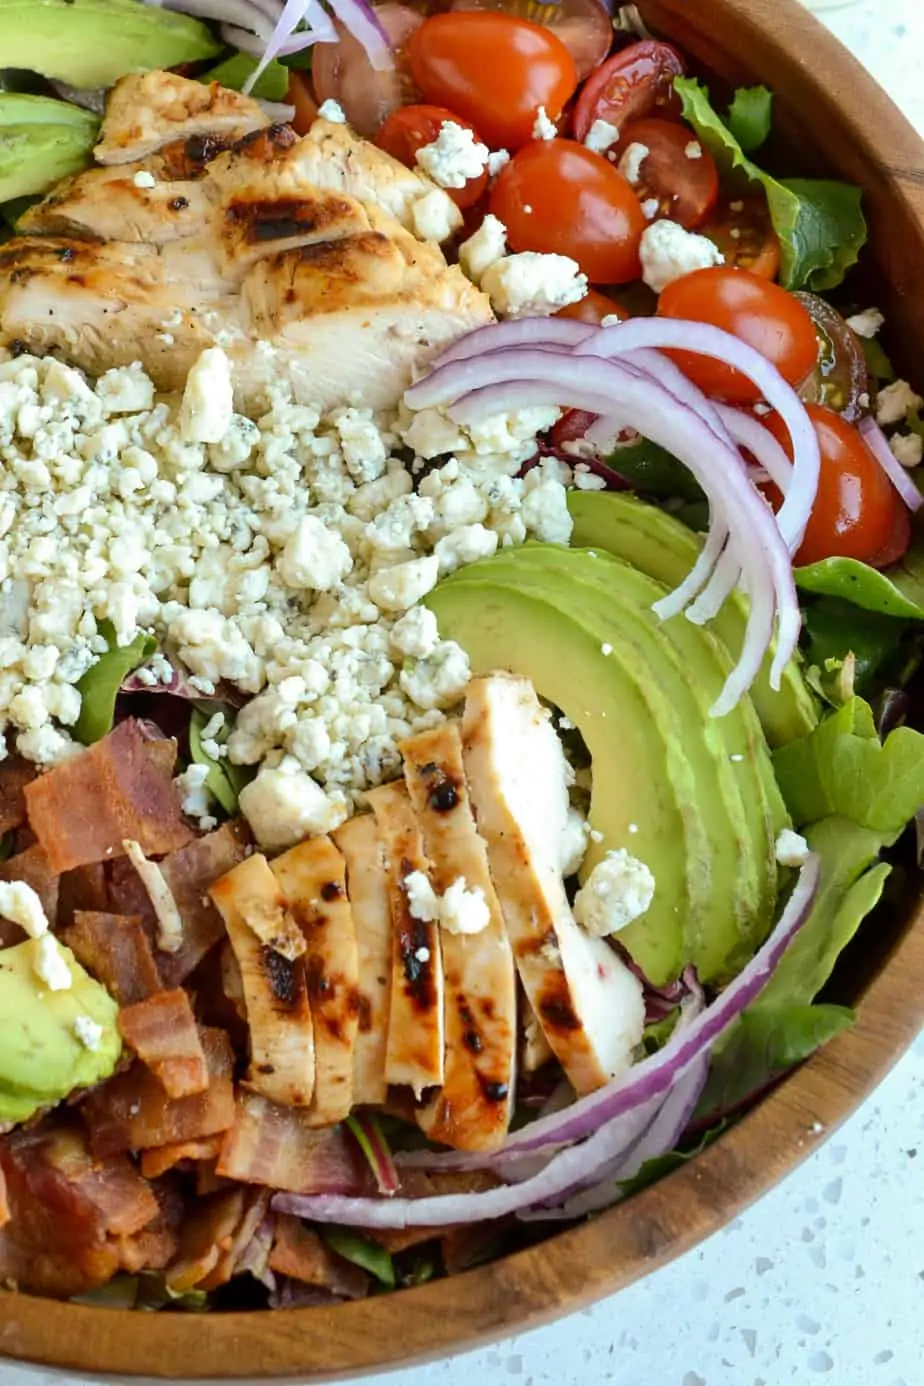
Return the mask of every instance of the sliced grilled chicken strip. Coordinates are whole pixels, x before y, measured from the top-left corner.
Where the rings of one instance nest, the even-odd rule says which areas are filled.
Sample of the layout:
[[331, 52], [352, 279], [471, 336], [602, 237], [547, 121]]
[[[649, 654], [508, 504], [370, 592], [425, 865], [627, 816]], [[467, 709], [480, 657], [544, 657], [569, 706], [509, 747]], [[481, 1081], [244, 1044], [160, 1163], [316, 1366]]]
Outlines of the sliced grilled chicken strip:
[[212, 198], [207, 184], [194, 181], [158, 180], [152, 188], [135, 183], [135, 174], [149, 172], [143, 164], [90, 169], [57, 185], [48, 197], [28, 210], [18, 222], [21, 234], [75, 237], [134, 243], [161, 244], [199, 234], [211, 209]]
[[534, 1073], [555, 1057], [528, 997], [524, 991], [521, 996], [521, 1005], [523, 1040], [521, 1048], [521, 1069], [528, 1074]]
[[390, 1084], [409, 1086], [419, 1099], [427, 1088], [442, 1085], [444, 1078], [444, 990], [438, 922], [421, 920], [412, 915], [406, 879], [418, 871], [429, 878], [430, 862], [425, 852], [420, 827], [404, 784], [390, 783], [367, 793], [366, 800], [372, 808], [383, 844], [387, 872], [393, 943], [391, 970], [392, 979], [386, 1067], [386, 1078]]
[[416, 1117], [429, 1138], [463, 1150], [492, 1150], [502, 1143], [509, 1127], [514, 1091], [517, 1036], [516, 973], [500, 905], [491, 880], [486, 846], [477, 831], [466, 784], [460, 728], [454, 721], [406, 740], [401, 746], [406, 784], [421, 827], [435, 891], [442, 894], [461, 877], [468, 888], [482, 891], [489, 911], [489, 922], [480, 932], [465, 935], [440, 928], [445, 997], [445, 1075], [442, 1089]]
[[578, 1094], [591, 1091], [628, 1067], [644, 1026], [644, 1006], [641, 984], [604, 941], [590, 937], [577, 926], [568, 901], [560, 869], [560, 845], [568, 807], [566, 762], [552, 723], [527, 680], [501, 673], [472, 681], [468, 691], [463, 720], [464, 762], [479, 830], [487, 842], [491, 870], [522, 983], [550, 1045]]
[[124, 77], [115, 84], [108, 98], [100, 139], [93, 153], [100, 164], [122, 164], [144, 158], [178, 139], [204, 135], [237, 141], [253, 131], [269, 124], [269, 119], [255, 100], [214, 83], [207, 85], [168, 71], [155, 70]]
[[287, 958], [264, 940], [273, 937], [274, 921], [286, 916], [286, 900], [264, 856], [254, 853], [221, 878], [210, 889], [211, 898], [222, 915], [238, 967], [250, 1037], [251, 1061], [246, 1082], [266, 1098], [287, 1105], [306, 1106], [311, 1100], [315, 1082], [315, 1060], [311, 1011], [307, 993], [304, 957]]
[[305, 968], [314, 1025], [316, 1076], [314, 1098], [308, 1114], [309, 1124], [320, 1126], [336, 1123], [348, 1116], [353, 1104], [353, 1056], [358, 1027], [358, 962], [356, 932], [346, 891], [345, 860], [329, 838], [321, 836], [306, 841], [273, 860], [270, 867], [306, 940]]
[[358, 1030], [353, 1055], [353, 1105], [383, 1104], [387, 1097], [386, 1066], [391, 986], [392, 928], [386, 872], [382, 843], [372, 813], [351, 818], [331, 835], [346, 864], [346, 883], [357, 940], [359, 988]]

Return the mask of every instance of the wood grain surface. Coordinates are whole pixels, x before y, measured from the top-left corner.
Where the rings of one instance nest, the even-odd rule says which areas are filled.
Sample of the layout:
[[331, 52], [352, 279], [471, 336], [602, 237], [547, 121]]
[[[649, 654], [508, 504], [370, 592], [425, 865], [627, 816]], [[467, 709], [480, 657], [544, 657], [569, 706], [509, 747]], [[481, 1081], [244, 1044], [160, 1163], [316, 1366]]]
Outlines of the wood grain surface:
[[[0, 1293], [0, 1355], [81, 1371], [166, 1378], [274, 1377], [316, 1382], [411, 1363], [481, 1344], [564, 1314], [638, 1279], [721, 1227], [804, 1158], [882, 1078], [924, 1024], [924, 911], [920, 897], [907, 901], [904, 916], [854, 953], [847, 986], [858, 1007], [858, 1022], [782, 1084], [718, 1143], [688, 1165], [602, 1217], [533, 1248], [449, 1280], [331, 1309], [203, 1316], [130, 1314]], [[703, 66], [731, 82], [760, 80], [776, 91], [778, 124], [807, 167], [848, 178], [865, 187], [881, 306], [910, 359], [924, 359], [924, 296], [919, 289], [924, 256], [924, 148], [909, 125], [853, 58], [793, 0], [643, 0], [641, 7], [649, 26], [679, 43]]]

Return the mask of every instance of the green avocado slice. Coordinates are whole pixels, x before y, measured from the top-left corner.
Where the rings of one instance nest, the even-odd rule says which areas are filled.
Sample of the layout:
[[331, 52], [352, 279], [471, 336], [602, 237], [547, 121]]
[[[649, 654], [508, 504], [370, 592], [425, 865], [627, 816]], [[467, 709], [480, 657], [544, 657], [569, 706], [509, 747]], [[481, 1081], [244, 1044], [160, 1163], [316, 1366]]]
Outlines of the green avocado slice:
[[[573, 545], [609, 551], [672, 589], [679, 584], [693, 566], [702, 544], [688, 528], [662, 510], [625, 493], [574, 491], [569, 494], [568, 503], [574, 522]], [[808, 734], [819, 723], [819, 709], [796, 664], [792, 661], [784, 672], [780, 690], [774, 691], [768, 683], [768, 662], [749, 692], [770, 745], [775, 748]], [[709, 626], [736, 657], [743, 641], [747, 610], [744, 598], [734, 592]]]
[[66, 102], [20, 93], [0, 93], [0, 202], [4, 203], [43, 192], [62, 178], [79, 171], [89, 164], [100, 123], [94, 115]]
[[[57, 991], [48, 990], [36, 971], [38, 940], [30, 939], [0, 952], [0, 1121], [22, 1121], [39, 1109], [59, 1102], [76, 1088], [91, 1085], [112, 1074], [123, 1047], [116, 1022], [119, 1008], [107, 991], [82, 968], [70, 950], [59, 944], [60, 952], [71, 974], [71, 987]], [[80, 1040], [75, 1025], [83, 1016], [102, 1028], [96, 1047], [92, 1049]]]
[[120, 77], [133, 72], [171, 67], [216, 57], [223, 49], [205, 23], [175, 11], [146, 5], [137, 0], [0, 0], [0, 58], [4, 67], [25, 69], [81, 89], [108, 88]]
[[[695, 802], [695, 778], [684, 748], [679, 721], [667, 695], [656, 686], [649, 667], [623, 647], [618, 658], [603, 655], [601, 635], [577, 610], [565, 611], [533, 590], [521, 591], [498, 574], [497, 583], [450, 577], [427, 596], [426, 603], [436, 614], [443, 637], [454, 639], [466, 650], [476, 673], [502, 669], [529, 676], [540, 696], [555, 704], [580, 730], [595, 765], [590, 818], [610, 847], [624, 846], [650, 865], [656, 877], [655, 897], [647, 913], [633, 924], [633, 949], [651, 980], [660, 985], [676, 976], [684, 963], [684, 922], [709, 906], [708, 843]], [[631, 786], [631, 792], [613, 792], [619, 786]]]

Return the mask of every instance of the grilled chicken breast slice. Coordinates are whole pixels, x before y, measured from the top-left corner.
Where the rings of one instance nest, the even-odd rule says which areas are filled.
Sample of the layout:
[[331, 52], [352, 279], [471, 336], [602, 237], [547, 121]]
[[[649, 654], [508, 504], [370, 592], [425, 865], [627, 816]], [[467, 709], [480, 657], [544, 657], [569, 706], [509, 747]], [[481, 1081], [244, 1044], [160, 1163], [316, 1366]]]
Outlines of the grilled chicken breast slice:
[[402, 743], [405, 781], [421, 828], [435, 890], [441, 895], [461, 877], [469, 890], [481, 890], [489, 912], [488, 924], [476, 934], [456, 934], [444, 928], [440, 930], [445, 1003], [445, 1074], [442, 1089], [417, 1115], [418, 1124], [432, 1140], [463, 1150], [492, 1150], [502, 1143], [509, 1126], [514, 1092], [517, 1033], [516, 972], [499, 902], [490, 876], [487, 849], [477, 831], [467, 789], [459, 724], [450, 721]]
[[383, 1104], [387, 1098], [386, 1067], [391, 985], [392, 947], [392, 924], [382, 843], [372, 814], [361, 814], [350, 819], [331, 835], [346, 864], [346, 884], [356, 932], [358, 963], [358, 1027], [353, 1056], [353, 1105]]
[[211, 210], [210, 188], [201, 182], [158, 179], [153, 187], [136, 184], [135, 175], [150, 171], [142, 164], [104, 168], [91, 168], [58, 184], [46, 198], [29, 209], [17, 222], [20, 234], [74, 237], [157, 245], [199, 234]]
[[392, 926], [391, 996], [385, 1076], [390, 1084], [410, 1087], [419, 1100], [425, 1089], [442, 1085], [444, 1078], [444, 994], [439, 927], [437, 922], [418, 919], [412, 912], [407, 883], [408, 877], [417, 872], [429, 877], [430, 863], [424, 849], [420, 828], [404, 784], [390, 783], [368, 792], [366, 799], [373, 811], [384, 848]]
[[108, 97], [100, 140], [94, 151], [98, 163], [106, 165], [128, 163], [144, 158], [177, 140], [197, 136], [211, 136], [236, 141], [271, 122], [256, 100], [215, 83], [207, 85], [168, 71], [154, 70], [125, 76], [116, 83]]
[[590, 1092], [629, 1067], [644, 1026], [644, 1004], [640, 982], [605, 942], [588, 935], [575, 924], [560, 871], [560, 845], [568, 808], [566, 764], [558, 738], [529, 681], [515, 676], [497, 674], [474, 680], [468, 689], [463, 720], [464, 763], [479, 830], [487, 842], [491, 871], [523, 986], [551, 1047], [578, 1094]]
[[308, 1113], [309, 1124], [323, 1126], [345, 1120], [353, 1105], [353, 1056], [358, 1027], [358, 961], [356, 932], [346, 891], [345, 860], [329, 838], [321, 836], [310, 839], [271, 861], [271, 869], [306, 940], [305, 969], [314, 1025], [316, 1074], [314, 1098]]
[[303, 956], [286, 957], [265, 940], [286, 912], [286, 901], [264, 855], [253, 854], [218, 880], [209, 892], [224, 921], [231, 947], [239, 969], [245, 1014], [250, 1034], [251, 1061], [246, 1082], [262, 1095], [281, 1104], [303, 1106], [311, 1101], [315, 1079], [315, 1061], [312, 1021]]

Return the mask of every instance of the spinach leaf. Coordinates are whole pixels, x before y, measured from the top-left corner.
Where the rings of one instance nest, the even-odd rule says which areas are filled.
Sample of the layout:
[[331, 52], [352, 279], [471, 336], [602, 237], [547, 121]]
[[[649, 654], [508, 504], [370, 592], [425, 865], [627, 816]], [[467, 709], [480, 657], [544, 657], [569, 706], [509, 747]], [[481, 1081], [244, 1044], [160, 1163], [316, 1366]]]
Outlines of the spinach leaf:
[[736, 137], [711, 106], [707, 88], [695, 79], [676, 78], [674, 84], [683, 104], [683, 114], [726, 173], [738, 171], [765, 190], [772, 223], [781, 243], [781, 283], [790, 291], [803, 288], [819, 291], [836, 287], [855, 263], [868, 235], [861, 207], [861, 189], [837, 181], [800, 179], [779, 181], [763, 171], [747, 157]]
[[390, 1254], [380, 1246], [366, 1239], [351, 1229], [334, 1226], [324, 1228], [322, 1234], [328, 1246], [344, 1259], [364, 1269], [389, 1288], [394, 1288], [396, 1283], [395, 1268]]
[[794, 570], [797, 587], [803, 591], [839, 598], [865, 610], [897, 618], [924, 620], [924, 554], [919, 553], [909, 560], [910, 564], [920, 564], [920, 593], [916, 591], [911, 567], [908, 571], [907, 594], [892, 580], [891, 574], [879, 571], [858, 560], [842, 557], [829, 558]]
[[677, 497], [689, 502], [702, 501], [703, 493], [691, 472], [671, 453], [648, 439], [640, 438], [636, 442], [614, 449], [606, 459], [608, 465], [638, 492], [659, 498]]
[[[237, 814], [240, 792], [253, 777], [253, 768], [232, 764], [224, 757], [217, 761], [205, 751], [202, 742], [202, 733], [214, 713], [214, 709], [208, 714], [198, 707], [194, 707], [191, 714], [189, 732], [190, 755], [193, 763], [208, 767], [209, 773], [205, 785], [228, 815]], [[223, 742], [228, 736], [227, 723], [216, 739]]]
[[132, 671], [151, 657], [157, 649], [157, 642], [153, 637], [140, 633], [129, 645], [119, 646], [112, 623], [104, 620], [99, 626], [100, 632], [107, 641], [109, 648], [75, 685], [81, 696], [81, 711], [73, 730], [74, 737], [83, 744], [90, 745], [105, 736], [113, 726], [116, 699], [123, 681]]
[[766, 141], [771, 130], [773, 95], [766, 87], [758, 86], [751, 88], [738, 88], [729, 109], [726, 123], [731, 134], [745, 153], [752, 153]]
[[821, 670], [831, 669], [852, 653], [854, 657], [853, 687], [865, 696], [874, 692], [885, 681], [898, 685], [904, 684], [913, 669], [917, 656], [914, 639], [910, 639], [916, 628], [911, 622], [860, 608], [839, 598], [827, 597], [806, 601], [804, 608], [802, 651], [806, 663]]

